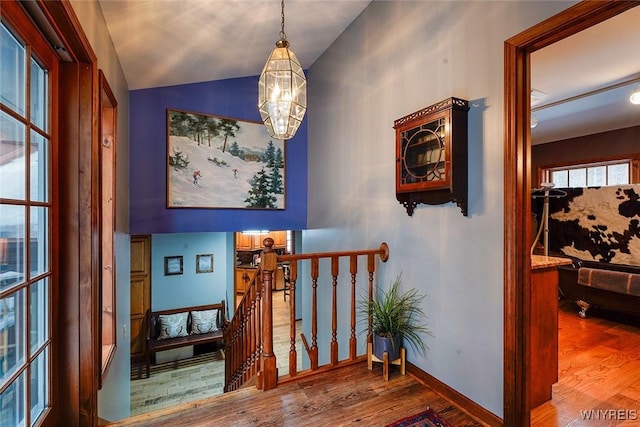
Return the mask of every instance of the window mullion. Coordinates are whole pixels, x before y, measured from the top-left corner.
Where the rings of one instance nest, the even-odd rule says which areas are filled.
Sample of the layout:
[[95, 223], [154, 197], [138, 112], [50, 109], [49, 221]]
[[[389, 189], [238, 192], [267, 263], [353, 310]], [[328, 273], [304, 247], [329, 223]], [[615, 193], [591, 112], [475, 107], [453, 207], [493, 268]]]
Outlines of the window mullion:
[[31, 426], [31, 372], [33, 359], [31, 353], [31, 288], [32, 284], [31, 271], [31, 195], [30, 168], [31, 170], [31, 111], [32, 107], [31, 102], [31, 67], [32, 49], [30, 45], [26, 45], [25, 70], [26, 75], [25, 82], [25, 117], [26, 121], [25, 150], [25, 200], [26, 204], [25, 215], [25, 272], [26, 282], [24, 303], [25, 323], [25, 338], [24, 342], [26, 367], [25, 372], [25, 391], [26, 395], [25, 410], [25, 426]]

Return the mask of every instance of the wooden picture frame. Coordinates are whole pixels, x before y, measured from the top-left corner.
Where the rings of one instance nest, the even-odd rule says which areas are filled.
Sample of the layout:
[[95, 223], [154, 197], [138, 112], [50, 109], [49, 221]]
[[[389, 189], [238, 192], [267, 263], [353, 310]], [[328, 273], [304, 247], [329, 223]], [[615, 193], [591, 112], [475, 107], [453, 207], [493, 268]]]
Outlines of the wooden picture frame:
[[183, 275], [183, 256], [164, 256], [164, 276], [175, 275]]
[[283, 140], [276, 140], [271, 137], [262, 123], [186, 111], [167, 109], [167, 208], [222, 208], [245, 209], [285, 209], [285, 145]]
[[200, 254], [196, 256], [196, 273], [210, 273], [214, 271], [214, 259], [213, 254]]

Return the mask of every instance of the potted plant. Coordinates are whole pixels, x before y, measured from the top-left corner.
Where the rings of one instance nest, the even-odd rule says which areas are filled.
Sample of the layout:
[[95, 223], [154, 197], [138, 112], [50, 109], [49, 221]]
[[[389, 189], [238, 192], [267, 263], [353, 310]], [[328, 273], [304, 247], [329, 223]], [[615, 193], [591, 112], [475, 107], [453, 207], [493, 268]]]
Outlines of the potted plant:
[[388, 353], [389, 361], [399, 358], [400, 349], [404, 340], [408, 343], [417, 351], [424, 352], [427, 347], [421, 338], [421, 334], [432, 335], [426, 325], [426, 316], [421, 306], [424, 296], [419, 294], [415, 288], [402, 292], [400, 288], [401, 284], [401, 275], [398, 275], [388, 290], [377, 289], [374, 297], [370, 302], [368, 297], [361, 301], [361, 309], [367, 317], [365, 321], [371, 320], [371, 332], [373, 336], [373, 353], [378, 359], [382, 359], [384, 352]]

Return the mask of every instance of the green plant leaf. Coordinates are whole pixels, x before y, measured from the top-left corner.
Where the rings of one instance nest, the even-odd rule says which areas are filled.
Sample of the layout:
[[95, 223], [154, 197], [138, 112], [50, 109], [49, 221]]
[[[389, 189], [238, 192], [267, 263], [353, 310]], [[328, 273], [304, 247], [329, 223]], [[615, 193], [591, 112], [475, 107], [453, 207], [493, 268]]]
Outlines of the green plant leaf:
[[400, 274], [395, 279], [388, 290], [377, 288], [372, 302], [367, 298], [360, 301], [359, 305], [360, 311], [366, 315], [366, 321], [371, 320], [372, 333], [382, 336], [389, 337], [401, 335], [405, 341], [417, 351], [425, 352], [427, 347], [421, 337], [423, 335], [432, 335], [426, 324], [427, 316], [420, 305], [426, 296], [418, 294], [417, 289], [412, 288], [402, 293], [400, 288], [402, 283]]

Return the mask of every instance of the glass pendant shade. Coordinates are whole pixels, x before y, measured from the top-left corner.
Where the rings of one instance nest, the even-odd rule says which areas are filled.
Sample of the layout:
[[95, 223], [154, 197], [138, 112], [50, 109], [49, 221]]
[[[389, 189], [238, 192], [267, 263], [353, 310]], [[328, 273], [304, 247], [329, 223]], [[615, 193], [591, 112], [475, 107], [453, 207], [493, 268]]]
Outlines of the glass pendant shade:
[[294, 136], [304, 117], [306, 110], [307, 99], [306, 88], [306, 79], [301, 66], [296, 56], [289, 48], [289, 44], [286, 40], [282, 39], [276, 43], [276, 47], [271, 53], [259, 78], [259, 92], [258, 107], [263, 122], [271, 136], [277, 139], [289, 139]]

